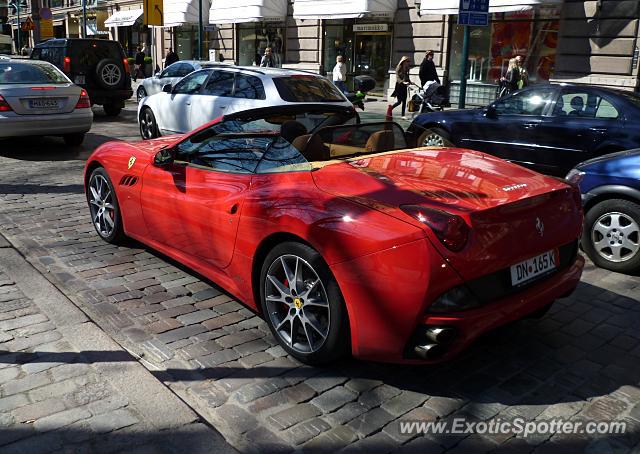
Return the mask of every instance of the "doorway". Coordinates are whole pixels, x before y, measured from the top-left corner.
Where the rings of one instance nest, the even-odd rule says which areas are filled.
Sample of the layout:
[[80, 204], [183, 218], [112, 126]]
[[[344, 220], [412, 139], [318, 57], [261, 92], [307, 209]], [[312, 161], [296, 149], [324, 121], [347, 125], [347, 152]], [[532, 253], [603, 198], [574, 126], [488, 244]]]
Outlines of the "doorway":
[[355, 59], [354, 71], [355, 75], [367, 75], [373, 77], [376, 81], [376, 87], [370, 94], [382, 95], [384, 91], [390, 65], [391, 49], [391, 32], [368, 32], [366, 33], [356, 33], [354, 53]]

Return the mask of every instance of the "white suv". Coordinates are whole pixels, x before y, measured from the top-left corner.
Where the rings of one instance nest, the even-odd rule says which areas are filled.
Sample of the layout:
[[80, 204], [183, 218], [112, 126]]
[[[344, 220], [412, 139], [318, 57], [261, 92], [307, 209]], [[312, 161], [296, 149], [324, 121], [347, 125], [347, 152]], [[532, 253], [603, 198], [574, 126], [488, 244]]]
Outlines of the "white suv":
[[199, 127], [221, 116], [240, 111], [270, 106], [304, 104], [334, 105], [351, 107], [352, 103], [348, 101], [344, 94], [327, 79], [316, 74], [298, 71], [270, 68], [238, 67], [216, 67], [196, 71], [186, 76], [173, 86], [166, 84], [162, 92], [143, 98], [138, 107], [138, 118], [142, 139], [151, 139], [162, 135], [186, 133]]

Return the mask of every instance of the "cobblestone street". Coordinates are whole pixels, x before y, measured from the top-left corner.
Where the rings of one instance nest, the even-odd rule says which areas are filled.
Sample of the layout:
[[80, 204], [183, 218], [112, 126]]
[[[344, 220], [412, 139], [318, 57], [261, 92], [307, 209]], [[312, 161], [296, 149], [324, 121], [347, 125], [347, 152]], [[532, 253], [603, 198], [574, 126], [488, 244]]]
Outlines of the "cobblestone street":
[[[640, 278], [612, 273], [588, 264], [579, 287], [573, 296], [558, 301], [544, 318], [516, 323], [487, 335], [455, 361], [434, 367], [394, 366], [349, 360], [325, 369], [304, 366], [284, 353], [262, 320], [214, 284], [136, 242], [117, 247], [101, 241], [92, 227], [82, 185], [83, 162], [97, 145], [113, 137], [129, 141], [139, 139], [133, 104], [113, 122], [98, 115], [83, 147], [69, 152], [58, 138], [0, 141], [0, 252], [0, 322], [0, 451], [5, 452], [37, 452], [32, 447], [64, 448], [69, 443], [115, 451], [149, 446], [144, 452], [164, 452], [178, 446], [186, 453], [219, 442], [216, 428], [231, 446], [242, 452], [345, 450], [352, 452], [510, 452], [640, 452]], [[430, 421], [460, 417], [473, 421], [521, 418], [530, 421], [559, 417], [569, 420], [626, 421], [625, 435], [537, 435], [526, 439], [509, 435], [400, 435], [399, 422], [411, 420]], [[72, 301], [78, 309], [67, 317], [56, 311], [55, 298], [20, 284], [22, 273], [12, 265], [12, 247], [54, 286], [47, 287]], [[145, 381], [135, 388], [118, 387], [121, 367]], [[49, 315], [42, 307], [49, 307], [57, 316]]]

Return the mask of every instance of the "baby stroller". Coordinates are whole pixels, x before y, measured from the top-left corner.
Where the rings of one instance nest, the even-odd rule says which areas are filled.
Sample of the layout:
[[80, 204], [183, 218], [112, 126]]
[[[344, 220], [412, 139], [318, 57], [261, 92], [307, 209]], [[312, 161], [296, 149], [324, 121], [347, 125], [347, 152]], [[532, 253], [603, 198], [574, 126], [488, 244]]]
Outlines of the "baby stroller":
[[417, 112], [422, 113], [429, 112], [442, 111], [446, 107], [450, 107], [449, 94], [446, 87], [435, 82], [427, 82], [424, 87], [420, 87], [415, 84], [411, 84], [417, 88], [417, 91], [412, 95], [408, 107], [409, 112]]

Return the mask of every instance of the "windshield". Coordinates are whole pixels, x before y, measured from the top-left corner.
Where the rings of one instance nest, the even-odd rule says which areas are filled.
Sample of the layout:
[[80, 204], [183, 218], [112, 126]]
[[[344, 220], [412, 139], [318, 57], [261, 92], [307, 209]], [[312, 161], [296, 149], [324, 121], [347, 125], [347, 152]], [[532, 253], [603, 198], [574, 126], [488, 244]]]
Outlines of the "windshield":
[[335, 85], [325, 78], [309, 75], [295, 75], [297, 76], [280, 77], [272, 79], [282, 99], [288, 102], [342, 102], [346, 100], [343, 94], [339, 91]]
[[67, 77], [53, 65], [45, 64], [23, 63], [12, 61], [10, 62], [0, 62], [0, 84], [66, 84], [70, 83]]

